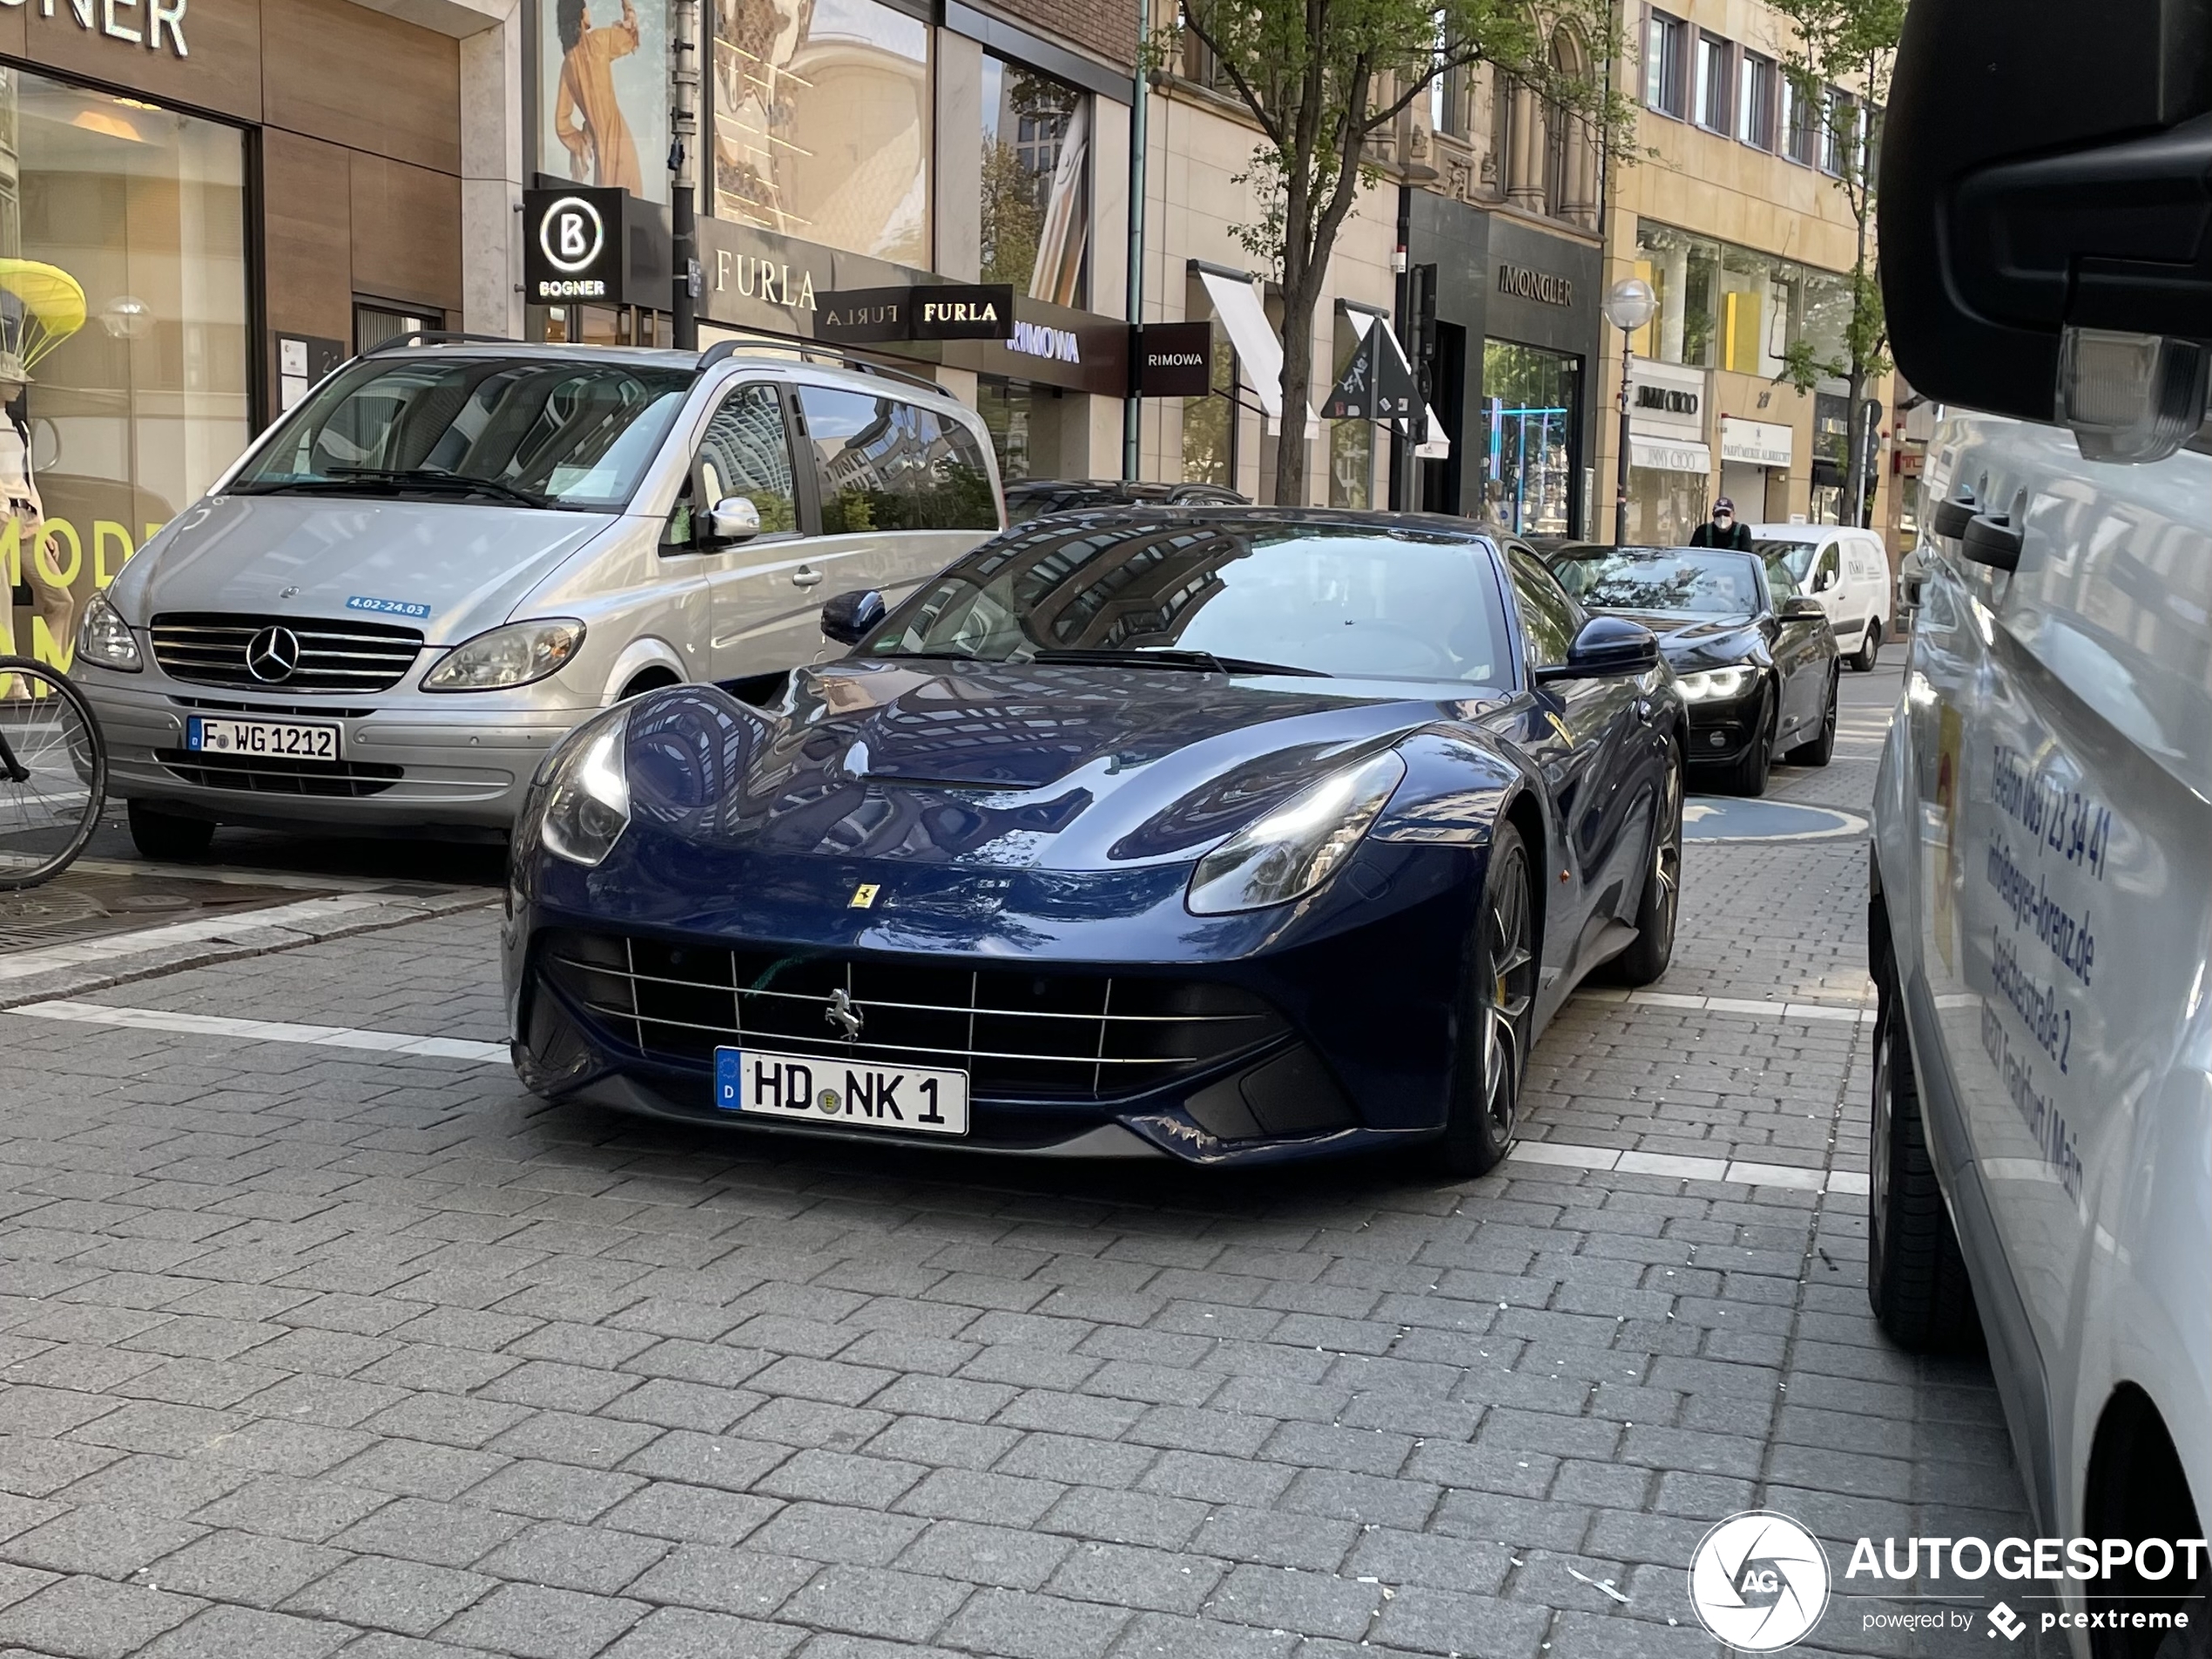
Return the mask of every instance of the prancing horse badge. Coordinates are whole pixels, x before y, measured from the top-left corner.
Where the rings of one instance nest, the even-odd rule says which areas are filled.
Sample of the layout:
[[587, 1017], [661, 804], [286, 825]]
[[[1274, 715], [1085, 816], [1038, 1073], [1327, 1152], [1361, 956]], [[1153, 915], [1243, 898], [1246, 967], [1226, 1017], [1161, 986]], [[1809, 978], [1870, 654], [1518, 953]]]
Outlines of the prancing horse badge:
[[856, 887], [847, 907], [860, 908], [872, 908], [880, 892], [880, 884], [864, 883]]

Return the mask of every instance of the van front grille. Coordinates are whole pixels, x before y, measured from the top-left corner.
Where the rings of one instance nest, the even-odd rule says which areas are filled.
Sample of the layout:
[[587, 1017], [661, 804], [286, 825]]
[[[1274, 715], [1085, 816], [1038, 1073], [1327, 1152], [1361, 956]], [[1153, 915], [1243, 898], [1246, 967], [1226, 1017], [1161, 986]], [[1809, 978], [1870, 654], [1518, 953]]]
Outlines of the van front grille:
[[157, 749], [154, 758], [180, 780], [202, 787], [263, 793], [338, 798], [361, 798], [381, 793], [405, 776], [400, 765], [349, 761], [318, 761], [264, 756]]
[[421, 631], [387, 624], [225, 613], [171, 613], [155, 617], [150, 631], [155, 660], [168, 675], [182, 682], [287, 694], [383, 691], [397, 685], [414, 664], [424, 644]]
[[[1288, 1026], [1267, 1002], [1238, 988], [1211, 981], [816, 955], [757, 948], [675, 946], [639, 938], [560, 932], [542, 946], [548, 974], [610, 1037], [652, 1058], [695, 1064], [710, 1062], [718, 1046], [753, 1046], [842, 1060], [968, 1069], [977, 1098], [1106, 1099], [1127, 1096], [1251, 1052], [1282, 1036]], [[834, 1009], [851, 1015], [860, 1028], [848, 1038]]]

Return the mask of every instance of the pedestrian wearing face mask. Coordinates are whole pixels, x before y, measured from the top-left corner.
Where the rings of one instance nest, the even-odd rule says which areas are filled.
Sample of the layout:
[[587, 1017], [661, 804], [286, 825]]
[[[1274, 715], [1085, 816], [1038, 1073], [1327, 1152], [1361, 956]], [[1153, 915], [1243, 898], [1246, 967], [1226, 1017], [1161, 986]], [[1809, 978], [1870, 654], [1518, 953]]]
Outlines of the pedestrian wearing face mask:
[[1749, 527], [1737, 522], [1732, 501], [1724, 496], [1716, 500], [1710, 522], [1701, 524], [1692, 535], [1690, 545], [1696, 547], [1722, 548], [1749, 551], [1753, 546]]

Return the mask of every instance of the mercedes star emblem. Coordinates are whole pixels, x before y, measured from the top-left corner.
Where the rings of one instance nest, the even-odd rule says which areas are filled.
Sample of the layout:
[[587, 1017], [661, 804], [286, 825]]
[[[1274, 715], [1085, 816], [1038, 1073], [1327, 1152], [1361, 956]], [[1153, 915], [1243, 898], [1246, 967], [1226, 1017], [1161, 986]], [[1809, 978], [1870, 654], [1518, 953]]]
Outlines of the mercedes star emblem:
[[297, 671], [302, 653], [298, 637], [287, 627], [273, 626], [262, 630], [249, 641], [246, 654], [246, 664], [255, 680], [271, 684], [287, 681]]

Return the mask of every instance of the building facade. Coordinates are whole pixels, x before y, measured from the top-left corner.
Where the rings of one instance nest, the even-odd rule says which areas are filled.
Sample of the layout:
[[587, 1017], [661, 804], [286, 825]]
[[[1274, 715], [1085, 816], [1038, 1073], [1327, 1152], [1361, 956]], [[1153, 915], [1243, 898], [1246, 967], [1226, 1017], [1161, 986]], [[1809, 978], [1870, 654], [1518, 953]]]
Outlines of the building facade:
[[[0, 463], [9, 506], [0, 546], [11, 603], [0, 612], [0, 646], [66, 664], [76, 614], [150, 536], [201, 493], [260, 429], [318, 375], [355, 350], [407, 327], [504, 327], [518, 318], [507, 269], [516, 166], [509, 59], [517, 41], [501, 14], [466, 0], [396, 0], [389, 10], [342, 0], [65, 0], [0, 8]], [[478, 249], [472, 282], [463, 245]]]
[[[1604, 210], [1606, 287], [1633, 274], [1653, 285], [1658, 314], [1629, 340], [1629, 451], [1628, 533], [1630, 542], [1682, 542], [1725, 495], [1746, 522], [1837, 522], [1845, 509], [1843, 447], [1848, 433], [1844, 382], [1827, 378], [1804, 394], [1780, 377], [1793, 357], [1831, 362], [1843, 349], [1858, 230], [1838, 179], [1866, 116], [1848, 91], [1833, 88], [1817, 108], [1797, 98], [1781, 67], [1788, 37], [1784, 21], [1757, 0], [1672, 0], [1629, 11], [1627, 50], [1615, 74], [1640, 106], [1634, 143], [1649, 157], [1611, 169]], [[1619, 330], [1602, 327], [1602, 389], [1607, 418], [1598, 421], [1595, 458], [1601, 525], [1608, 536], [1615, 490], [1622, 341]], [[1869, 475], [1872, 523], [1886, 523], [1891, 469], [1882, 457], [1889, 411], [1873, 406]]]

